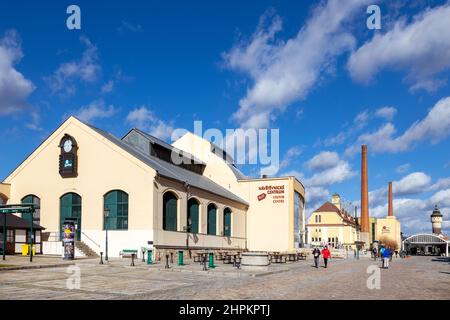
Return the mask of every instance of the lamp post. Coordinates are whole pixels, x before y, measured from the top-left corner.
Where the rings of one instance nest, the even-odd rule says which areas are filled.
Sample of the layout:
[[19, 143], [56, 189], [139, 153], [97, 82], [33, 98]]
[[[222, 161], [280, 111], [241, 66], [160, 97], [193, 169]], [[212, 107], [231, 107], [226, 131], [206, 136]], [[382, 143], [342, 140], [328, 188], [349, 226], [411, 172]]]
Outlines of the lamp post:
[[105, 261], [108, 261], [108, 222], [108, 218], [110, 213], [110, 209], [109, 208], [105, 208], [104, 211], [104, 221], [106, 237], [105, 242]]

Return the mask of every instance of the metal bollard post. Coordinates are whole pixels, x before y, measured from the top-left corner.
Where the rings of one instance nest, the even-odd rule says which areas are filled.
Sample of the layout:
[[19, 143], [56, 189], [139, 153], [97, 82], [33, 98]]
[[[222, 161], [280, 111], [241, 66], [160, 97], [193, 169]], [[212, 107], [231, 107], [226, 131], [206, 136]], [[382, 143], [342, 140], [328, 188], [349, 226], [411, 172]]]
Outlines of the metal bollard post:
[[168, 269], [169, 267], [169, 256], [170, 255], [166, 254], [166, 262], [165, 269]]
[[148, 265], [152, 264], [152, 250], [148, 250], [147, 253], [147, 263]]
[[173, 264], [173, 252], [170, 252], [170, 263]]
[[203, 271], [207, 271], [206, 262], [206, 255], [202, 255], [203, 262], [202, 260], [203, 264]]
[[135, 266], [134, 260], [135, 258], [135, 254], [133, 253], [132, 252], [131, 259], [132, 257], [131, 266]]
[[104, 264], [103, 259], [103, 252], [100, 252], [100, 263], [98, 264]]
[[182, 266], [184, 265], [184, 261], [183, 252], [184, 251], [180, 250], [178, 252], [178, 266]]
[[207, 267], [211, 268], [215, 268], [214, 263], [214, 255], [213, 253], [209, 253], [209, 266]]
[[145, 249], [143, 249], [142, 252], [142, 262], [145, 262]]

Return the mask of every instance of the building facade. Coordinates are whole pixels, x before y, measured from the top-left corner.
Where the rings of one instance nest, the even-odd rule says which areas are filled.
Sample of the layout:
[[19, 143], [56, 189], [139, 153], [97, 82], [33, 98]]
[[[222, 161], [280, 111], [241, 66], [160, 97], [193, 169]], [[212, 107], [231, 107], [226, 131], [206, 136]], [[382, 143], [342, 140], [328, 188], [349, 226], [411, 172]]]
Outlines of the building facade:
[[[234, 165], [230, 157], [210, 142], [188, 132], [172, 145], [168, 144], [137, 129], [130, 130], [122, 139], [70, 117], [58, 128], [0, 184], [0, 197], [6, 203], [37, 203], [40, 209], [35, 222], [45, 227], [48, 238], [59, 241], [62, 225], [65, 219], [76, 220], [77, 238], [98, 253], [105, 250], [105, 226], [108, 230], [109, 256], [118, 256], [121, 250], [152, 246], [157, 249], [264, 250], [290, 251], [304, 243], [304, 189], [301, 183], [293, 177], [250, 179], [244, 176]], [[47, 244], [43, 241], [44, 255]], [[48, 243], [48, 248], [55, 247]]]
[[334, 248], [355, 249], [355, 241], [358, 241], [358, 226], [355, 219], [344, 210], [341, 207], [340, 195], [334, 194], [332, 198], [331, 202], [327, 202], [314, 211], [308, 219], [306, 227], [307, 228], [308, 242], [313, 246], [322, 246], [327, 245]]

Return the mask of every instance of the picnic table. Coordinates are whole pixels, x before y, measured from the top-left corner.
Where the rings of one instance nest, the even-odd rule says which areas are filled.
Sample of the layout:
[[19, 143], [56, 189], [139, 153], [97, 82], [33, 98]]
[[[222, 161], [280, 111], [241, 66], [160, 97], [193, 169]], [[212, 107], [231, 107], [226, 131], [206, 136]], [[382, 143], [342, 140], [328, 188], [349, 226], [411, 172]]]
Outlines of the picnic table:
[[306, 260], [306, 256], [307, 257], [305, 253], [302, 252], [298, 252], [297, 255], [297, 260]]
[[278, 263], [286, 263], [287, 261], [287, 256], [288, 255], [279, 253], [275, 253], [271, 255], [271, 262]]
[[207, 261], [208, 257], [208, 252], [199, 252], [195, 254], [193, 258], [194, 258], [194, 262], [196, 262], [203, 263], [204, 259], [203, 258], [204, 256]]
[[297, 261], [298, 255], [297, 257], [297, 253], [289, 253], [287, 254], [288, 260], [289, 261]]

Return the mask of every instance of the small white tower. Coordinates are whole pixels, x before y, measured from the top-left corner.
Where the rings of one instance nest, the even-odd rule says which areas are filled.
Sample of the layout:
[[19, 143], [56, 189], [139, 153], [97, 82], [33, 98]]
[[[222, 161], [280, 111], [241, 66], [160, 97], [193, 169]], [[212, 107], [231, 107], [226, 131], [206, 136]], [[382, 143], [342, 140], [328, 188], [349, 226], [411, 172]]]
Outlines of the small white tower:
[[440, 235], [441, 233], [442, 218], [443, 216], [437, 206], [437, 204], [431, 215], [432, 229], [433, 234], [437, 234]]

